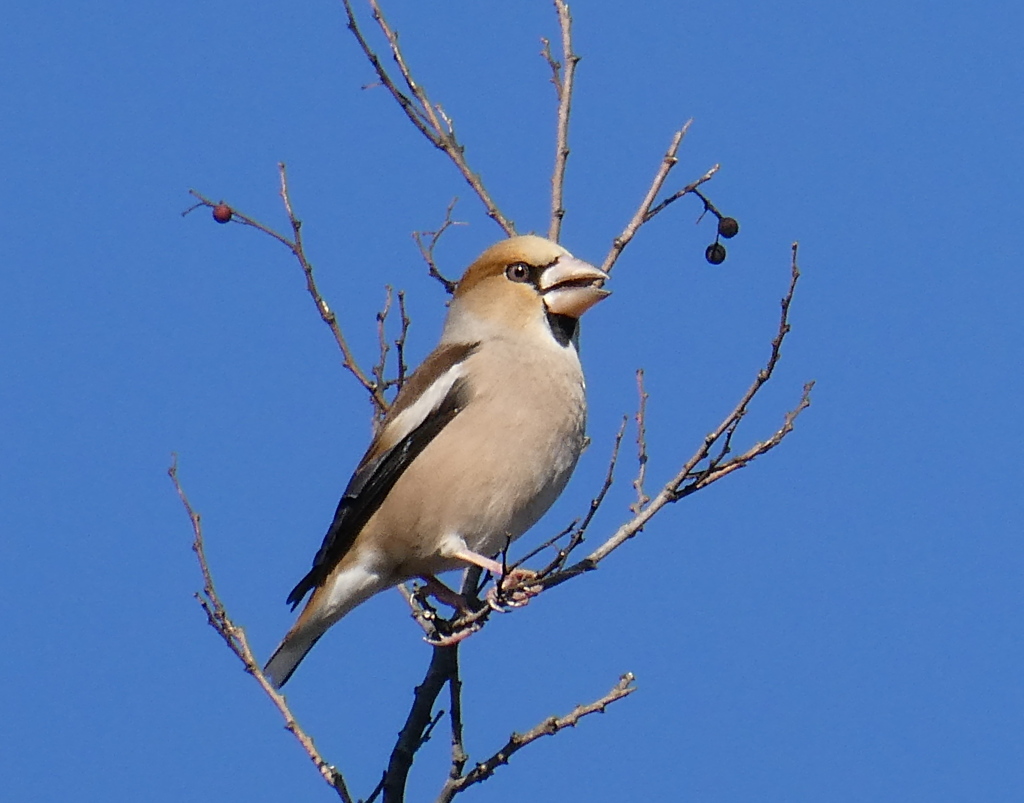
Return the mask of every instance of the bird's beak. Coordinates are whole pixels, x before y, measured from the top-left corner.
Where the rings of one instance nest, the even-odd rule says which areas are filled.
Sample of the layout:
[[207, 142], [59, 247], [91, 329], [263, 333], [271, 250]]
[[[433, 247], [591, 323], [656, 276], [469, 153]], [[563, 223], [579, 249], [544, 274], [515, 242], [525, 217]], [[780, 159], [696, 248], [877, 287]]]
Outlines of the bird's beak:
[[562, 256], [552, 265], [543, 270], [540, 277], [539, 288], [550, 313], [578, 318], [591, 307], [611, 293], [603, 288], [603, 283], [609, 278], [607, 274], [590, 264], [570, 256]]

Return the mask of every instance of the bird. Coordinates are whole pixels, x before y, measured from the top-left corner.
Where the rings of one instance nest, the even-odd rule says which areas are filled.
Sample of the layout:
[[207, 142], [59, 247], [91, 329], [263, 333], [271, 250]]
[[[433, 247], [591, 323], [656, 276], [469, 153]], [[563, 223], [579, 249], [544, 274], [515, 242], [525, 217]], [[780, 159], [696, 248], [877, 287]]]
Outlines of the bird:
[[287, 596], [294, 610], [309, 591], [313, 594], [265, 666], [264, 674], [276, 688], [282, 687], [321, 636], [350, 611], [379, 592], [414, 578], [422, 578], [431, 592], [444, 602], [461, 597], [435, 578], [438, 573], [476, 566], [502, 578], [503, 567], [494, 557], [537, 522], [565, 488], [585, 445], [586, 404], [584, 377], [577, 349], [579, 317], [609, 294], [606, 273], [571, 254], [559, 244], [534, 234], [499, 240], [472, 263], [455, 286], [438, 346], [405, 381], [346, 487], [312, 567]]

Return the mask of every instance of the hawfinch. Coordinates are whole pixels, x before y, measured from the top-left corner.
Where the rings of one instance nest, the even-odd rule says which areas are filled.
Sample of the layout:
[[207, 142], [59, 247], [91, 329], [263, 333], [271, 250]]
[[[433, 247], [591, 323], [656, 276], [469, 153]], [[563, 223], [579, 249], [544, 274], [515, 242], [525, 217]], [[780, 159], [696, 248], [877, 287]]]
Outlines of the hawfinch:
[[562, 492], [583, 449], [586, 412], [584, 380], [574, 338], [580, 315], [609, 294], [602, 286], [608, 276], [549, 240], [533, 235], [509, 238], [486, 250], [468, 269], [455, 288], [439, 344], [404, 384], [348, 484], [310, 572], [294, 587], [287, 600], [294, 608], [310, 590], [313, 595], [267, 664], [264, 673], [279, 688], [325, 631], [355, 607], [385, 589], [417, 577], [455, 597], [434, 575], [476, 565], [500, 578], [503, 566], [493, 558], [535, 523]]

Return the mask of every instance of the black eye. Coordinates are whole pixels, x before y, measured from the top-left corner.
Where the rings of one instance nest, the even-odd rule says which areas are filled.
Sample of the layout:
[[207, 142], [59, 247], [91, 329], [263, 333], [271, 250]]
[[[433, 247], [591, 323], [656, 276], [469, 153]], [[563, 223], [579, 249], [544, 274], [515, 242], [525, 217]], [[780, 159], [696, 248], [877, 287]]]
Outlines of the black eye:
[[505, 274], [510, 281], [521, 283], [530, 280], [530, 269], [528, 265], [521, 262], [510, 264], [506, 269]]

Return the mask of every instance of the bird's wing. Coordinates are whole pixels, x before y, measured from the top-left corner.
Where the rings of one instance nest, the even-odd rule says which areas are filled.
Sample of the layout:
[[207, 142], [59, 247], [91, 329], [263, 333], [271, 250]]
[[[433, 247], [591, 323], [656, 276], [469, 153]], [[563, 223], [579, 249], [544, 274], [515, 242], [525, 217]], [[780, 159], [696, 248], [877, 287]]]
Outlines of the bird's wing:
[[407, 380], [380, 427], [377, 434], [346, 487], [324, 540], [314, 559], [312, 568], [290, 593], [287, 601], [294, 609], [308, 592], [320, 585], [349, 550], [359, 533], [380, 506], [396, 482], [421, 451], [464, 409], [470, 398], [468, 383], [464, 374], [465, 360], [475, 352], [479, 343], [445, 345], [435, 350]]

